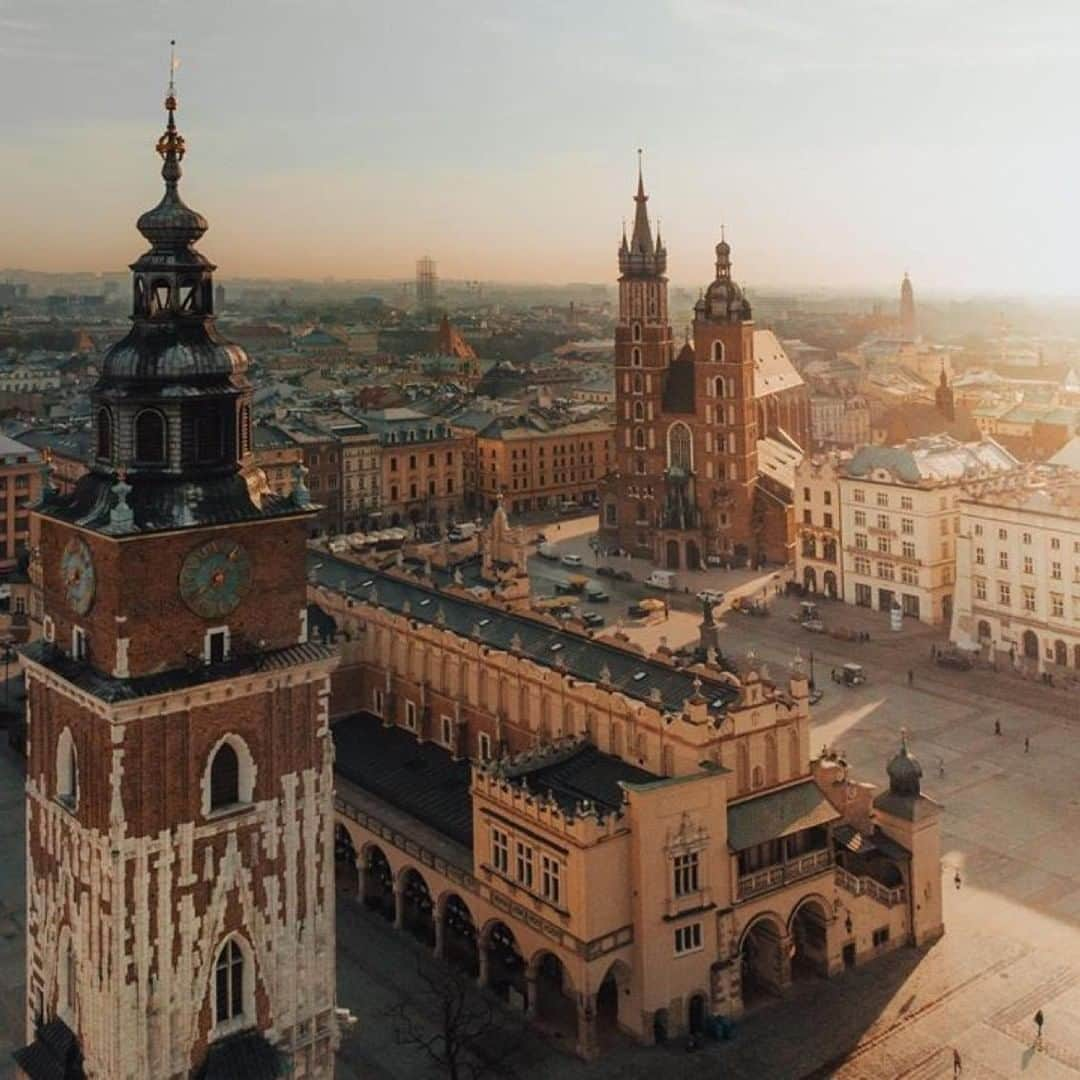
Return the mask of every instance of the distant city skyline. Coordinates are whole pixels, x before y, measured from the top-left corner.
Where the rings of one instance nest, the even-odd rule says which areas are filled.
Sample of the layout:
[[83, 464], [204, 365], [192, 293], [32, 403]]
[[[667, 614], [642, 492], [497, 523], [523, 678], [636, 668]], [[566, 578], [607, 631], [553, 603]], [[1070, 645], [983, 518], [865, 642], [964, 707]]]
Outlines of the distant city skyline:
[[80, 7], [51, 0], [0, 0], [0, 88], [11, 105], [0, 121], [0, 168], [5, 178], [5, 235], [0, 264], [42, 271], [120, 270], [142, 250], [133, 220], [161, 194], [153, 144], [162, 126], [169, 37], [178, 37], [179, 124], [188, 141], [183, 197], [211, 220], [204, 249], [227, 277], [413, 279], [416, 258], [430, 253], [444, 278], [547, 283], [613, 281], [621, 220], [632, 213], [637, 147], [643, 145], [650, 215], [662, 220], [672, 282], [686, 286], [711, 280], [714, 246], [725, 221], [737, 278], [751, 288], [831, 288], [894, 294], [906, 269], [920, 297], [934, 292], [1080, 296], [1080, 270], [1073, 256], [1075, 146], [1065, 133], [1063, 104], [1077, 95], [1080, 41], [1069, 5], [961, 1], [952, 5], [825, 2], [815, 7], [703, 0], [545, 5], [518, 9], [481, 0], [462, 8], [441, 0], [389, 7], [324, 0], [307, 3], [192, 0], [182, 8], [120, 0]]

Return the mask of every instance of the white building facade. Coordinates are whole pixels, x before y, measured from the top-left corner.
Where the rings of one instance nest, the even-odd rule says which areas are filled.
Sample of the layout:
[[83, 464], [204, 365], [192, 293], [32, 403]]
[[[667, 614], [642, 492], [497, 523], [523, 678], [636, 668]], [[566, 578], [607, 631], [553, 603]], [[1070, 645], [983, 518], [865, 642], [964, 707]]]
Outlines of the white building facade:
[[959, 501], [966, 484], [1015, 469], [1018, 461], [992, 439], [963, 444], [947, 435], [917, 438], [895, 447], [867, 446], [860, 448], [842, 470], [839, 478], [844, 600], [848, 603], [887, 612], [898, 605], [906, 616], [931, 624], [950, 623], [953, 615], [956, 568], [955, 541], [959, 531]]
[[960, 529], [957, 539], [957, 583], [951, 633], [953, 643], [965, 649], [979, 649], [985, 658], [1032, 672], [1080, 671], [1080, 473], [1063, 467], [1039, 465], [979, 485], [960, 499]]

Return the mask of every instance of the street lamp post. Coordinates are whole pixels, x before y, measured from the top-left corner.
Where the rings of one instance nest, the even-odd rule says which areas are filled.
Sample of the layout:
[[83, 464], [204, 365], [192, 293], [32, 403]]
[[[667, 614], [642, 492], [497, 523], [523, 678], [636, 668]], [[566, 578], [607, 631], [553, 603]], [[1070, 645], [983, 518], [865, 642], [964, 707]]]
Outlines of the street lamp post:
[[812, 650], [809, 653], [810, 672], [809, 687], [812, 693], [816, 688], [815, 684], [814, 665], [814, 654]]
[[2, 656], [4, 667], [4, 685], [3, 708], [5, 715], [8, 711], [9, 705], [9, 671], [10, 663], [15, 659], [16, 654], [10, 639], [0, 643], [3, 651]]

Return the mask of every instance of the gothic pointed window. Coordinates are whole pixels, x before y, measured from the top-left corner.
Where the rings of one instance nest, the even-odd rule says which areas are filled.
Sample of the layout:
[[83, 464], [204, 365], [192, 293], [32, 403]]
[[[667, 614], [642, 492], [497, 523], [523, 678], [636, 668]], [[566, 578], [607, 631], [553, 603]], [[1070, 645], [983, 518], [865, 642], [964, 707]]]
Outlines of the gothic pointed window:
[[725, 380], [721, 377], [717, 377], [715, 380], [715, 396], [721, 398], [725, 397]]
[[642, 336], [641, 326], [639, 322], [634, 322], [632, 329], [633, 341], [640, 341]]
[[164, 416], [156, 410], [146, 409], [137, 414], [135, 421], [135, 462], [140, 465], [160, 465], [166, 461], [166, 422]]
[[225, 742], [218, 748], [211, 765], [210, 788], [210, 809], [214, 810], [233, 805], [240, 801], [239, 784], [239, 758], [231, 743]]
[[725, 356], [724, 342], [717, 340], [712, 343], [712, 361], [715, 363], [723, 363]]
[[638, 394], [643, 392], [643, 384], [642, 375], [635, 373], [633, 377], [633, 392]]
[[634, 421], [644, 421], [644, 406], [642, 402], [635, 402], [633, 408]]
[[215, 1024], [219, 1025], [240, 1017], [243, 1012], [244, 984], [244, 958], [243, 953], [236, 941], [230, 938], [219, 952], [215, 966]]
[[644, 449], [646, 445], [646, 439], [644, 429], [640, 428], [636, 428], [634, 435], [634, 446], [638, 449]]
[[693, 463], [692, 456], [692, 438], [690, 430], [685, 423], [679, 422], [671, 426], [668, 433], [668, 463], [669, 469], [687, 475], [691, 474]]
[[148, 312], [146, 287], [144, 281], [141, 277], [136, 277], [134, 283], [134, 311], [136, 315], [145, 316]]
[[97, 458], [108, 462], [112, 457], [112, 414], [108, 408], [103, 408], [98, 411], [97, 418]]
[[635, 346], [631, 351], [631, 365], [635, 367], [640, 367], [642, 364], [642, 358], [641, 349]]

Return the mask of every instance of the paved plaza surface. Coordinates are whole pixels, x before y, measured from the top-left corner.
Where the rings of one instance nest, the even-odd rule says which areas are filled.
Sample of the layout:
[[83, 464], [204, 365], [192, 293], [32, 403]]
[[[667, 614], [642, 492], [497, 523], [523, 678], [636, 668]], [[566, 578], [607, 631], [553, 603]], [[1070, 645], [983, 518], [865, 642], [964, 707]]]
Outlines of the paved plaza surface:
[[[732, 656], [752, 650], [779, 676], [799, 648], [806, 663], [813, 651], [815, 679], [825, 695], [814, 711], [813, 750], [828, 745], [841, 751], [858, 778], [885, 783], [884, 767], [906, 726], [912, 751], [924, 764], [924, 791], [944, 804], [943, 848], [946, 936], [926, 952], [904, 948], [832, 980], [799, 981], [784, 1000], [750, 1014], [739, 1024], [733, 1039], [690, 1054], [682, 1045], [646, 1049], [620, 1043], [598, 1062], [583, 1064], [565, 1052], [566, 1039], [524, 1033], [515, 1072], [525, 1080], [679, 1077], [779, 1078], [934, 1078], [951, 1076], [953, 1047], [963, 1056], [963, 1078], [1080, 1078], [1080, 698], [1008, 673], [951, 671], [934, 665], [929, 648], [944, 641], [944, 632], [908, 622], [894, 635], [883, 616], [833, 603], [823, 604], [825, 624], [868, 631], [870, 642], [850, 644], [803, 631], [789, 619], [798, 602], [771, 596], [769, 618], [719, 613], [723, 650]], [[339, 1076], [352, 1080], [410, 1080], [432, 1075], [416, 1048], [397, 1045], [386, 1011], [403, 995], [416, 995], [418, 964], [434, 964], [423, 949], [344, 897], [339, 904], [339, 996], [359, 1021], [341, 1049]], [[21, 764], [0, 743], [0, 1078], [13, 1076], [9, 1053], [23, 1038], [23, 828]], [[696, 634], [700, 608], [686, 595], [674, 597], [672, 617], [648, 631], [674, 645]], [[710, 572], [708, 586], [733, 591], [769, 589], [773, 573]], [[866, 665], [868, 684], [851, 691], [830, 682], [829, 671], [849, 659]], [[552, 540], [587, 552], [587, 523], [579, 533], [568, 522]], [[1047, 1019], [1043, 1047], [1035, 1049], [1033, 1015], [1040, 1008]], [[608, 610], [626, 601], [614, 591]]]

